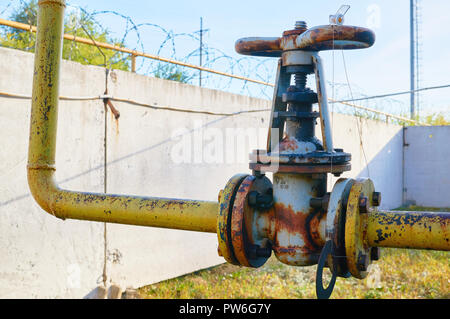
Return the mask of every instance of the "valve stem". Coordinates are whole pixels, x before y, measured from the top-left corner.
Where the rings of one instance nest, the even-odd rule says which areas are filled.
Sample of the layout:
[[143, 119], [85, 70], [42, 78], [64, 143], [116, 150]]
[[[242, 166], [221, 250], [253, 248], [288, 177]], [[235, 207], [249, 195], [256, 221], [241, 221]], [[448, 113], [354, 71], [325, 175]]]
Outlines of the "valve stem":
[[296, 21], [295, 24], [295, 29], [300, 30], [300, 29], [304, 29], [306, 32], [307, 26], [307, 25], [305, 21]]
[[299, 73], [295, 73], [294, 76], [295, 86], [299, 89], [303, 90], [305, 88], [307, 79], [307, 74], [305, 73], [297, 72]]

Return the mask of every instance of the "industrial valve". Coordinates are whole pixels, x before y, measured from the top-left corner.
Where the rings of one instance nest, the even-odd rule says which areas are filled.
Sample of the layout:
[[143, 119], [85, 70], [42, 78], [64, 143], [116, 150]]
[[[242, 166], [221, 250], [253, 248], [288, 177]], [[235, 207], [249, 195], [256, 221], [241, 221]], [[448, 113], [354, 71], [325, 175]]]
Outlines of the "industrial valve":
[[[308, 28], [304, 21], [297, 21], [293, 30], [284, 31], [282, 37], [264, 38], [255, 37], [239, 39], [235, 46], [237, 53], [256, 56], [279, 57], [266, 150], [254, 150], [250, 156], [251, 175], [237, 174], [229, 180], [219, 197], [219, 213], [217, 224], [219, 254], [232, 264], [258, 268], [266, 262], [273, 252], [278, 260], [288, 265], [303, 266], [318, 264], [316, 279], [316, 290], [318, 298], [329, 298], [337, 277], [355, 277], [361, 279], [366, 277], [369, 264], [379, 258], [379, 246], [384, 246], [386, 238], [398, 236], [397, 230], [386, 231], [393, 218], [405, 228], [414, 228], [407, 215], [386, 213], [382, 218], [377, 209], [381, 200], [381, 194], [375, 191], [373, 182], [367, 178], [339, 178], [330, 193], [327, 192], [327, 174], [339, 175], [350, 170], [351, 155], [333, 146], [322, 62], [318, 51], [368, 48], [374, 44], [375, 36], [371, 30], [360, 27], [342, 25], [343, 16], [348, 8], [343, 8], [334, 16], [329, 16], [332, 24]], [[322, 275], [324, 266], [332, 271], [332, 278], [327, 288], [323, 288]], [[317, 93], [306, 87], [307, 77], [310, 73], [315, 75]], [[426, 217], [448, 227], [448, 219], [430, 215]], [[322, 142], [315, 136], [316, 118], [321, 124]], [[441, 240], [442, 249], [450, 249], [448, 240]], [[266, 173], [273, 173], [273, 183], [266, 177]], [[318, 104], [319, 112], [312, 111], [314, 103]], [[387, 244], [390, 248], [396, 245]]]
[[[339, 178], [331, 192], [327, 193], [327, 174], [339, 175], [350, 170], [351, 155], [333, 146], [322, 62], [318, 53], [323, 50], [368, 48], [374, 43], [375, 37], [373, 32], [365, 28], [343, 25], [343, 17], [348, 8], [344, 7], [330, 18], [330, 25], [307, 28], [306, 22], [298, 21], [293, 30], [285, 31], [280, 38], [244, 38], [236, 42], [236, 52], [249, 55], [279, 57], [266, 150], [254, 150], [250, 157], [251, 174], [237, 174], [230, 179], [219, 195], [219, 201], [194, 200], [84, 192], [62, 189], [55, 181], [55, 163], [61, 55], [65, 0], [43, 0], [38, 2], [39, 7], [30, 126], [27, 174], [30, 192], [43, 210], [60, 219], [72, 219], [218, 233], [219, 255], [232, 264], [250, 267], [261, 267], [273, 252], [278, 260], [288, 265], [303, 266], [317, 264], [316, 288], [319, 299], [329, 297], [337, 277], [365, 278], [370, 262], [379, 258], [378, 247], [390, 247], [445, 250], [450, 250], [450, 213], [378, 211], [381, 196], [370, 179]], [[330, 268], [333, 276], [327, 288], [323, 288], [322, 275], [324, 266]], [[317, 93], [306, 87], [307, 77], [314, 73]], [[315, 135], [316, 118], [321, 123], [322, 142]], [[273, 181], [266, 177], [266, 173], [273, 173]], [[319, 112], [313, 111], [315, 102], [319, 107]], [[290, 85], [293, 76], [295, 85]]]

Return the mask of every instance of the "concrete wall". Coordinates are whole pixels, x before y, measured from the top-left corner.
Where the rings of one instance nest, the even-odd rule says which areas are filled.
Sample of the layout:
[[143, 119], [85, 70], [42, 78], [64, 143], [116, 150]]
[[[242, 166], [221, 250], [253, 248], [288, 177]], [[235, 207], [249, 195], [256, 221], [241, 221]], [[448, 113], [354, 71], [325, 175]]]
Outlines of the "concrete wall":
[[[0, 298], [43, 298], [82, 297], [95, 287], [102, 275], [104, 258], [103, 249], [104, 237], [102, 224], [70, 220], [62, 221], [42, 211], [29, 194], [26, 172], [30, 109], [30, 100], [0, 98], [0, 125], [1, 129], [0, 146], [0, 253], [2, 261], [0, 265]], [[91, 102], [80, 104], [62, 101], [59, 115], [57, 147], [56, 157], [58, 164], [57, 179], [63, 186], [78, 190], [103, 191], [104, 157], [102, 149], [104, 130], [101, 125], [103, 117], [103, 107], [99, 103]], [[31, 94], [33, 67], [33, 55], [14, 50], [0, 48], [0, 91], [23, 94]], [[64, 83], [62, 93], [69, 93], [67, 83], [73, 83], [70, 92], [74, 94], [98, 92], [102, 85], [96, 73], [78, 72], [79, 66], [72, 63], [66, 63], [64, 69]]]
[[[388, 124], [384, 122], [371, 120], [340, 114], [332, 114], [332, 120], [333, 144], [335, 148], [343, 148], [345, 152], [352, 153], [352, 158], [351, 163], [352, 167], [351, 171], [343, 173], [340, 177], [346, 177], [359, 178], [368, 177], [374, 182], [375, 190], [382, 193], [382, 199], [380, 208], [385, 209], [395, 208], [401, 206], [402, 200], [402, 127], [397, 125]], [[331, 192], [331, 186], [338, 179], [330, 175], [328, 188]], [[321, 136], [320, 129], [317, 135]]]
[[450, 126], [431, 126], [429, 127], [409, 127], [405, 129], [405, 199], [407, 203], [423, 206], [450, 208], [450, 167], [449, 163], [450, 155]]
[[[215, 234], [209, 234], [153, 228], [56, 219], [41, 210], [30, 196], [26, 179], [26, 169], [30, 100], [0, 97], [0, 124], [2, 129], [0, 161], [0, 252], [2, 259], [0, 266], [0, 298], [58, 297], [63, 298], [81, 298], [102, 282], [102, 275], [106, 274], [108, 283], [116, 283], [124, 287], [139, 287], [224, 262], [217, 255], [217, 240]], [[247, 113], [229, 117], [160, 110], [125, 103], [113, 102], [122, 115], [116, 121], [109, 110], [105, 113], [102, 101], [60, 101], [57, 147], [57, 179], [66, 189], [193, 199], [216, 200], [218, 192], [234, 173], [248, 172], [248, 153], [255, 148], [264, 148], [268, 122], [269, 112]], [[376, 188], [383, 193], [383, 207], [392, 208], [401, 205], [401, 180], [402, 140], [400, 127], [370, 120], [358, 120], [350, 116], [335, 114], [333, 118], [334, 145], [352, 153], [353, 170], [343, 175], [348, 177], [369, 176], [374, 179]], [[156, 105], [217, 112], [234, 112], [244, 110], [270, 108], [270, 101], [252, 98], [119, 71], [109, 73], [108, 90], [113, 96]], [[33, 55], [0, 47], [0, 91], [31, 95]], [[105, 90], [105, 69], [63, 61], [60, 95], [71, 96], [100, 96]], [[174, 160], [174, 150], [182, 141], [191, 143], [192, 148], [187, 161], [179, 163]], [[247, 144], [242, 148], [228, 141], [232, 133], [246, 136]], [[255, 139], [252, 132], [260, 137]]]

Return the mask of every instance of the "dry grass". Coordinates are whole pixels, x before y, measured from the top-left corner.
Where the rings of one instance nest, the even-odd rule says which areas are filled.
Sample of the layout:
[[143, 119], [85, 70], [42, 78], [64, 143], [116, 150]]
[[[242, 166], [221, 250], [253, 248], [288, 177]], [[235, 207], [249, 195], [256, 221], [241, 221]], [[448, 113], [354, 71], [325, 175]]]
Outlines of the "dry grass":
[[[179, 298], [215, 298], [222, 299], [245, 298], [281, 298], [285, 299], [300, 298], [315, 298], [315, 278], [316, 266], [302, 267], [295, 267], [284, 265], [272, 257], [262, 268], [253, 269], [225, 264], [141, 288], [140, 293], [143, 298], [162, 298], [166, 299]], [[411, 299], [420, 298], [450, 298], [450, 252], [395, 249], [382, 249], [382, 258], [371, 266], [370, 274], [365, 280], [338, 278], [334, 291], [331, 298], [390, 298], [394, 299], [405, 298]]]
[[[307, 298], [316, 298], [315, 291], [315, 282], [316, 266], [296, 267], [281, 264], [273, 255], [263, 267], [255, 269], [224, 264], [183, 276], [144, 287], [138, 290], [142, 298], [158, 298], [171, 299], [176, 298], [199, 299], [214, 298], [218, 299], [251, 298], [265, 299], [270, 298], [292, 299]], [[331, 298], [340, 299], [360, 298], [406, 299], [441, 298], [450, 299], [450, 252], [436, 251], [381, 248], [381, 259], [370, 266], [368, 277], [363, 280], [338, 278]], [[398, 210], [425, 211], [450, 211], [450, 208], [440, 208], [411, 206], [398, 208]], [[330, 271], [324, 270], [324, 286], [330, 276]]]

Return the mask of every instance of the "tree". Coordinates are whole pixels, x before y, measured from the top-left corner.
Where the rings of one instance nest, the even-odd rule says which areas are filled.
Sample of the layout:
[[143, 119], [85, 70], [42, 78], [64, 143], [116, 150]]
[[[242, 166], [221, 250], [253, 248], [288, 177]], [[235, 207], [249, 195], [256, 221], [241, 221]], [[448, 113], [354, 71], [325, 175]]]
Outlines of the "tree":
[[155, 77], [184, 83], [188, 83], [191, 77], [187, 72], [183, 71], [182, 72], [179, 68], [172, 64], [165, 64], [163, 65], [159, 64], [154, 74]]
[[432, 125], [442, 126], [443, 125], [450, 125], [450, 121], [449, 121], [445, 118], [444, 114], [440, 113], [434, 113], [425, 117], [425, 123]]
[[[131, 69], [131, 57], [127, 54], [112, 50], [105, 49], [69, 40], [64, 40], [62, 58], [68, 60], [78, 62], [82, 64], [87, 64], [103, 66], [114, 69], [118, 69], [128, 71]], [[79, 13], [71, 13], [66, 15], [64, 25], [64, 33], [86, 38], [91, 38], [99, 42], [113, 43], [120, 46], [117, 40], [111, 37], [108, 31], [101, 28], [95, 19], [82, 9]], [[7, 27], [3, 27], [4, 31], [0, 33], [0, 46], [8, 47], [33, 52], [35, 48], [36, 35], [32, 32]], [[37, 0], [31, 0], [27, 2], [22, 1], [21, 6], [12, 13], [10, 17], [11, 20], [32, 25], [37, 25], [37, 15], [38, 7]], [[156, 77], [186, 83], [192, 78], [189, 73], [181, 70], [173, 65], [165, 64], [163, 65], [159, 64], [154, 74]]]
[[[68, 40], [64, 40], [62, 57], [65, 59], [78, 62], [82, 64], [90, 64], [104, 66], [110, 68], [130, 71], [130, 59], [129, 55], [119, 52], [96, 47], [91, 45], [83, 44]], [[65, 17], [64, 28], [65, 33], [74, 35], [80, 37], [91, 38], [99, 42], [113, 43], [119, 45], [118, 41], [112, 38], [109, 34], [108, 30], [103, 30], [95, 20], [84, 11], [80, 13], [71, 13]], [[12, 28], [8, 28], [0, 34], [0, 45], [17, 49], [34, 52], [36, 37], [35, 33]], [[10, 19], [19, 22], [33, 25], [37, 25], [37, 11], [38, 9], [37, 0], [31, 0], [28, 2], [22, 2], [22, 5], [11, 14]]]

